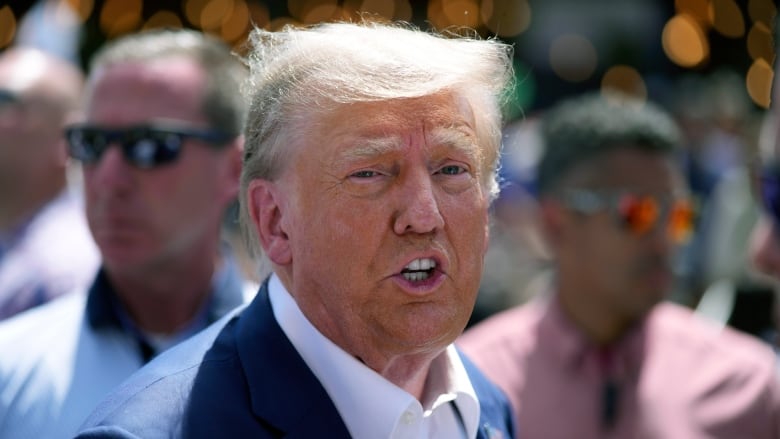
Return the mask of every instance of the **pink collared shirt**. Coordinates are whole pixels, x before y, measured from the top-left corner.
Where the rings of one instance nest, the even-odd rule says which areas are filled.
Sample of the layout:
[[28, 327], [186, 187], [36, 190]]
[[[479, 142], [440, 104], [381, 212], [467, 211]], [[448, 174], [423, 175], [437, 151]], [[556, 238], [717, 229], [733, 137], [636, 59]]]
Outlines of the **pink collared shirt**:
[[469, 330], [458, 340], [458, 344], [481, 369], [506, 392], [515, 409], [520, 437], [527, 439], [589, 439], [624, 438], [693, 439], [704, 438], [747, 439], [780, 438], [780, 382], [777, 374], [776, 357], [769, 347], [756, 339], [729, 329], [720, 329], [697, 317], [686, 308], [669, 303], [659, 304], [642, 323], [609, 350], [599, 349], [588, 342], [566, 317], [555, 299], [538, 298], [523, 306], [503, 312]]

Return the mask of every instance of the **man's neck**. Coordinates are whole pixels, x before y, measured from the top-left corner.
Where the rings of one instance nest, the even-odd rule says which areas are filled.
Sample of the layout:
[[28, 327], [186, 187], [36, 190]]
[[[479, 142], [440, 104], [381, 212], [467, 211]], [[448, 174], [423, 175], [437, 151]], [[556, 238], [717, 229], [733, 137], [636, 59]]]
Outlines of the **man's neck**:
[[411, 354], [401, 355], [391, 358], [386, 358], [380, 359], [375, 357], [372, 359], [361, 358], [364, 364], [378, 373], [386, 379], [411, 394], [422, 403], [425, 403], [424, 399], [426, 384], [431, 367], [434, 360], [438, 355], [434, 355], [430, 353], [425, 353], [421, 354]]
[[203, 260], [196, 264], [169, 264], [140, 272], [120, 272], [106, 268], [108, 276], [119, 300], [135, 323], [141, 330], [162, 334], [174, 334], [188, 325], [210, 297], [213, 288], [212, 279], [221, 264], [219, 256], [207, 260]]
[[558, 289], [557, 299], [563, 312], [584, 335], [588, 339], [595, 344], [601, 346], [607, 346], [619, 340], [629, 329], [633, 323], [616, 315], [613, 311], [597, 301], [584, 296], [582, 291], [569, 291]]

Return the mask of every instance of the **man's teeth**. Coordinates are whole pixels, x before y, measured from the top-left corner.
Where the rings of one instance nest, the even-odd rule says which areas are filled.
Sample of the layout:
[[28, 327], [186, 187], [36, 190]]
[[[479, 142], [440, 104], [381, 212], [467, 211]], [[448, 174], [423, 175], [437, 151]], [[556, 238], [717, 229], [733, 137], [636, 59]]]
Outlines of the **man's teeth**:
[[420, 259], [415, 259], [404, 268], [410, 271], [429, 270], [436, 267], [436, 263], [433, 259], [427, 258]]
[[407, 265], [402, 273], [404, 278], [409, 281], [416, 282], [424, 280], [430, 277], [430, 270], [436, 267], [436, 263], [433, 259], [427, 258], [420, 259], [416, 259]]

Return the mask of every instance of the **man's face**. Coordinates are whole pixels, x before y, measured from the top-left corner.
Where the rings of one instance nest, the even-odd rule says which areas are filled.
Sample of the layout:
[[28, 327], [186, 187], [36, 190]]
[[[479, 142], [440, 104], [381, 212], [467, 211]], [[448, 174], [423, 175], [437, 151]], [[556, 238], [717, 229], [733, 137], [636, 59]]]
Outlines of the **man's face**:
[[[169, 262], [188, 258], [200, 251], [207, 251], [216, 243], [223, 209], [236, 192], [237, 176], [231, 169], [230, 147], [218, 151], [196, 140], [186, 139], [178, 159], [171, 163], [148, 169], [140, 169], [126, 160], [115, 141], [95, 164], [84, 164], [87, 215], [92, 233], [102, 253], [105, 265], [113, 272], [134, 272], [163, 267]], [[192, 127], [209, 128], [202, 111], [201, 97], [205, 79], [202, 70], [193, 62], [179, 57], [149, 64], [127, 63], [108, 67], [97, 72], [90, 84], [87, 105], [86, 124], [102, 127], [118, 129], [165, 120]]]
[[[653, 228], [643, 233], [633, 233], [627, 226], [617, 209], [610, 208], [587, 214], [564, 208], [557, 233], [556, 256], [559, 263], [560, 282], [567, 286], [568, 294], [578, 295], [578, 302], [586, 301], [628, 323], [638, 319], [666, 296], [672, 284], [671, 258], [676, 244], [668, 232], [668, 216], [662, 216]], [[599, 190], [605, 193], [630, 194], [633, 199], [666, 200], [676, 194], [685, 194], [682, 178], [668, 157], [624, 148], [597, 160], [598, 166], [580, 187]], [[614, 202], [618, 208], [622, 200], [632, 199], [618, 197]]]
[[277, 270], [308, 319], [334, 342], [363, 360], [365, 356], [437, 352], [460, 335], [472, 311], [479, 285], [487, 243], [489, 199], [481, 184], [484, 171], [470, 107], [448, 95], [423, 98], [339, 106], [329, 113], [310, 120], [301, 141], [295, 145], [288, 167], [276, 185], [282, 192], [280, 226], [288, 241], [291, 259]]
[[[0, 185], [10, 189], [21, 178], [26, 174], [40, 175], [61, 172], [65, 165], [65, 157], [61, 131], [62, 117], [62, 110], [54, 108], [57, 104], [53, 95], [57, 94], [50, 83], [56, 79], [48, 78], [42, 70], [46, 66], [39, 57], [28, 54], [11, 53], [0, 60]], [[66, 78], [66, 84], [73, 82]]]

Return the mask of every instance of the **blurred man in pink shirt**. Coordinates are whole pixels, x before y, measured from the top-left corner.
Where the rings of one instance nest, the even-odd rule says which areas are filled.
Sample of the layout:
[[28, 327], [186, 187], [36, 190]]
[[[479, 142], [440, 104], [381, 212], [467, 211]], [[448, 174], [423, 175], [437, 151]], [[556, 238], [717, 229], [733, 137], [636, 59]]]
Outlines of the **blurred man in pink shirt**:
[[545, 150], [536, 173], [543, 231], [554, 257], [554, 276], [545, 293], [531, 302], [488, 319], [462, 336], [459, 346], [510, 396], [524, 438], [558, 439], [625, 438], [780, 438], [780, 392], [774, 354], [765, 344], [746, 335], [698, 319], [689, 309], [664, 301], [673, 284], [672, 260], [675, 250], [691, 231], [692, 213], [683, 176], [675, 163], [675, 149], [682, 143], [675, 122], [658, 107], [623, 96], [591, 95], [566, 101], [546, 114], [543, 125]]

